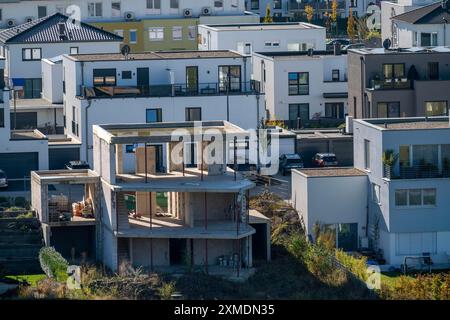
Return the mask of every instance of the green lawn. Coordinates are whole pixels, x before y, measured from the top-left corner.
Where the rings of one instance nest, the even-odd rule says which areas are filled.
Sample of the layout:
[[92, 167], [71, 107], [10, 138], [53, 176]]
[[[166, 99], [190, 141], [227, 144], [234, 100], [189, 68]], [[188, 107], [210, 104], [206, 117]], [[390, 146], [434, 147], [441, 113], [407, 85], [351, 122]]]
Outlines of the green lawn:
[[32, 286], [36, 286], [37, 282], [46, 278], [46, 275], [44, 274], [39, 274], [35, 275], [11, 275], [4, 277], [13, 280], [24, 282], [25, 281]]

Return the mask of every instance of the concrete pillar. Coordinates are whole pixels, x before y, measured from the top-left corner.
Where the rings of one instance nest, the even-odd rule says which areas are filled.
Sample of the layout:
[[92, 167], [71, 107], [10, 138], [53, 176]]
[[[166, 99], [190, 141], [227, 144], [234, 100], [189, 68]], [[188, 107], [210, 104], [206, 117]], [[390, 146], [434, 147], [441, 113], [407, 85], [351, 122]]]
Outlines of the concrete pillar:
[[123, 145], [116, 145], [116, 174], [123, 174]]
[[150, 217], [150, 213], [156, 214], [156, 193], [151, 193], [151, 202], [152, 206], [150, 212], [150, 200], [149, 193], [147, 192], [136, 192], [136, 213], [141, 215], [145, 217]]

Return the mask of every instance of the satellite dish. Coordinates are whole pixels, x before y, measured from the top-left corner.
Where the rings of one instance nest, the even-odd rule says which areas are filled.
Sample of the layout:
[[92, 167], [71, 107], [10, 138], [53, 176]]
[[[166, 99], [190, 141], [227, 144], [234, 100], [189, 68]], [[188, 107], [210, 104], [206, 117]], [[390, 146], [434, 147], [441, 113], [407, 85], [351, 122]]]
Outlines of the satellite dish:
[[389, 40], [388, 38], [383, 41], [383, 46], [385, 50], [389, 50], [391, 46], [391, 43], [392, 45], [390, 38]]
[[124, 45], [123, 47], [122, 45], [121, 51], [122, 55], [126, 58], [127, 58], [131, 51], [131, 49], [129, 45]]

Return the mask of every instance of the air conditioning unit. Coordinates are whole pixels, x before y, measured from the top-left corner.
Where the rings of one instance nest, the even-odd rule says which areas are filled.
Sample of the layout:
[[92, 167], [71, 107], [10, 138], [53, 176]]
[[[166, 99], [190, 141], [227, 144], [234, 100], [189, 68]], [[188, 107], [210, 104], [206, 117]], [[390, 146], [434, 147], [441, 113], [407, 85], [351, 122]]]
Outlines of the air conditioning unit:
[[7, 27], [12, 27], [16, 26], [16, 20], [14, 19], [10, 19], [6, 20], [6, 23]]
[[193, 13], [193, 10], [191, 9], [183, 9], [183, 16], [186, 17], [192, 17]]
[[205, 16], [207, 16], [211, 15], [212, 11], [212, 8], [210, 7], [203, 7], [201, 11], [201, 14]]
[[28, 23], [33, 21], [34, 19], [35, 21], [35, 17], [31, 16], [29, 16], [25, 18], [25, 23]]
[[130, 21], [135, 20], [135, 13], [133, 12], [125, 12], [124, 17], [126, 21]]

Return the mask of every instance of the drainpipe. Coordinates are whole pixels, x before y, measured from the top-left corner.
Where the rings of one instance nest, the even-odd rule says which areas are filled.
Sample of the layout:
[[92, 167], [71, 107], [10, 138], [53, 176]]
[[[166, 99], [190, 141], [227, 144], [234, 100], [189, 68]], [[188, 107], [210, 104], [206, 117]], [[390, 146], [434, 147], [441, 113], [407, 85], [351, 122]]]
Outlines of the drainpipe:
[[446, 25], [448, 22], [448, 21], [444, 16], [443, 18], [444, 23], [443, 27], [444, 35], [443, 35], [444, 37], [443, 46], [446, 46]]
[[89, 132], [88, 115], [88, 111], [91, 106], [92, 102], [91, 100], [88, 100], [88, 104], [85, 110], [85, 132], [86, 138], [85, 136], [86, 144], [85, 148], [86, 150], [86, 160], [89, 164], [89, 157], [88, 153], [89, 151], [89, 143], [88, 136]]
[[[361, 71], [361, 107], [362, 105], [361, 114], [361, 118], [363, 118], [365, 117], [364, 112], [366, 108], [365, 107], [364, 95], [365, 83], [365, 77], [364, 66], [365, 62], [363, 57], [361, 55], [360, 59], [361, 65], [360, 63]], [[370, 118], [370, 115], [367, 117]], [[355, 114], [355, 118], [357, 118], [356, 116]]]

